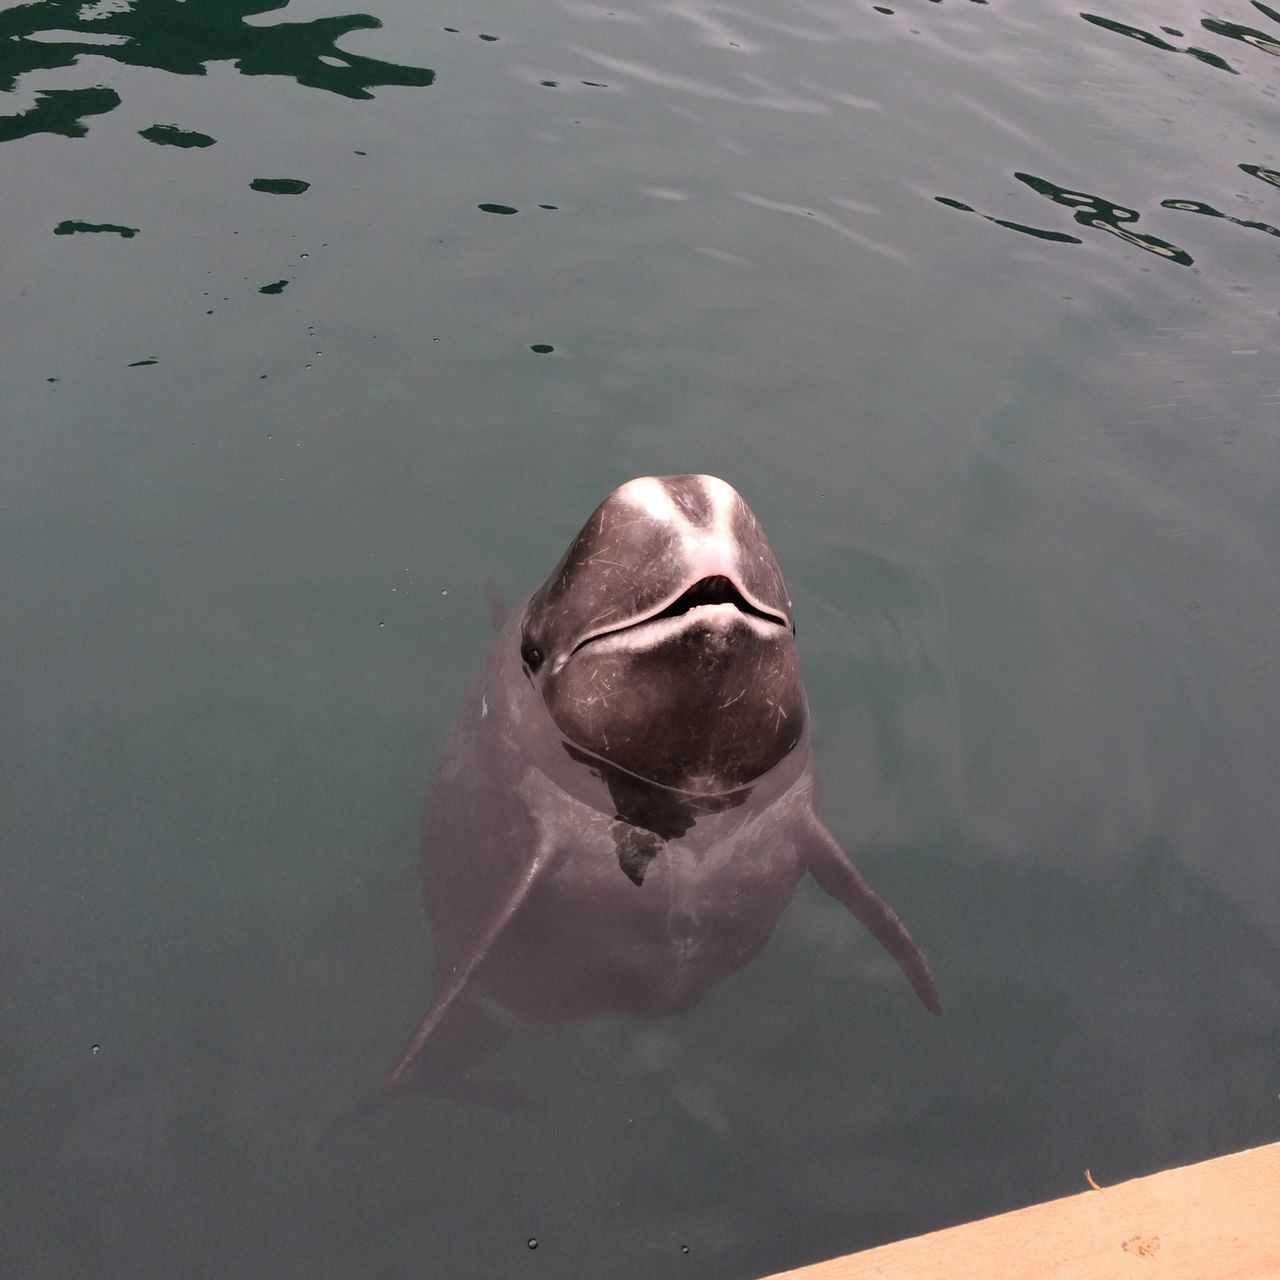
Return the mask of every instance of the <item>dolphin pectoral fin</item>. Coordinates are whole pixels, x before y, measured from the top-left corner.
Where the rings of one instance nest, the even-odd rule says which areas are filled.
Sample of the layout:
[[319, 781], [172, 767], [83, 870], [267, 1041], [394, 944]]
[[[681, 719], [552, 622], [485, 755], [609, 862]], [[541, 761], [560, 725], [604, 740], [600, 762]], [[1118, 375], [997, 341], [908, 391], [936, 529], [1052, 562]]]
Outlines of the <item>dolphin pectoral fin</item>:
[[419, 1025], [387, 1081], [387, 1088], [395, 1086], [424, 1051], [446, 1015], [462, 994], [477, 967], [488, 955], [504, 930], [522, 906], [540, 875], [551, 860], [553, 850], [549, 842], [544, 841], [502, 902], [500, 908], [486, 925], [479, 930], [461, 959], [441, 981], [430, 1009]]
[[815, 816], [800, 841], [800, 850], [810, 873], [822, 889], [845, 906], [897, 962], [923, 1004], [936, 1015], [943, 1013], [936, 981], [925, 955], [892, 909], [870, 886], [825, 826]]
[[483, 587], [484, 596], [489, 610], [492, 627], [495, 633], [500, 631], [506, 619], [508, 611], [495, 579], [491, 577], [487, 577], [484, 582]]

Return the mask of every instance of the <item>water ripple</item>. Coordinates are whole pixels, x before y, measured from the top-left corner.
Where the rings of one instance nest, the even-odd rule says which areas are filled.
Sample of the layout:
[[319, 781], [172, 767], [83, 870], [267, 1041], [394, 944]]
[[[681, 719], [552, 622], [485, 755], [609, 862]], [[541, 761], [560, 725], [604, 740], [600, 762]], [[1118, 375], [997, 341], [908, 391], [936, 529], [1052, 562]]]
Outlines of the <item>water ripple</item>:
[[908, 256], [892, 246], [874, 240], [861, 234], [829, 214], [798, 205], [770, 199], [745, 192], [734, 192], [736, 198], [756, 207], [811, 219], [816, 223], [863, 247], [893, 260], [903, 262], [908, 261]]
[[624, 59], [578, 46], [568, 45], [570, 51], [615, 73], [649, 85], [697, 97], [786, 112], [820, 115], [830, 114], [831, 107], [825, 103], [788, 93], [764, 78], [753, 74], [738, 73], [738, 79], [752, 87], [756, 92], [744, 92], [706, 81], [664, 71], [651, 65]]

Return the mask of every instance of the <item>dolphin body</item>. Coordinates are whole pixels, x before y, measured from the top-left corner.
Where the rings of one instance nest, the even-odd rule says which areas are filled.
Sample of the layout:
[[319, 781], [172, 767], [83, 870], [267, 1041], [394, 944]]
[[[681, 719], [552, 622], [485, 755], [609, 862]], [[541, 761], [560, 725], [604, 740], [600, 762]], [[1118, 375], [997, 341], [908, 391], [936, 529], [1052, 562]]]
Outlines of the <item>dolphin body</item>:
[[796, 658], [792, 609], [775, 556], [752, 510], [731, 486], [714, 476], [635, 478], [614, 491], [594, 512], [547, 581], [502, 624], [476, 686], [470, 694], [424, 811], [422, 879], [435, 939], [434, 1000], [388, 1080], [387, 1093], [412, 1088], [491, 1101], [498, 1082], [474, 1082], [469, 1067], [504, 1039], [514, 1022], [563, 1020], [610, 1012], [655, 1016], [684, 1012], [762, 949], [805, 872], [852, 912], [893, 956], [928, 1010], [942, 1012], [936, 984], [924, 955], [891, 909], [871, 889], [814, 812], [815, 782], [807, 709]]

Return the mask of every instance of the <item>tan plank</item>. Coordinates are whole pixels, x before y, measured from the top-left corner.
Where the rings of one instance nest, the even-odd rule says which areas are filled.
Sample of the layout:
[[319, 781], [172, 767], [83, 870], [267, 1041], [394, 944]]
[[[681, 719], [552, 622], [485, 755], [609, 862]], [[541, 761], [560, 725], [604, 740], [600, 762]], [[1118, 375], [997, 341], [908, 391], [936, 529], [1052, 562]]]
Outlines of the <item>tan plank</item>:
[[1280, 1142], [1105, 1187], [782, 1273], [769, 1280], [1016, 1280], [1280, 1280]]

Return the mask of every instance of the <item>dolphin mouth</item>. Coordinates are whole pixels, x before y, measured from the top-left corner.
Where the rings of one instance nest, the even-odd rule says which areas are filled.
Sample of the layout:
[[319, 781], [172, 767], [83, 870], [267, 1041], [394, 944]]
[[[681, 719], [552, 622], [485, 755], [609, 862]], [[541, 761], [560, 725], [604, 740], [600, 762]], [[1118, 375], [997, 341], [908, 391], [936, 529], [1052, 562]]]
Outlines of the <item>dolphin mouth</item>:
[[762, 623], [792, 631], [791, 622], [781, 614], [761, 607], [748, 599], [729, 577], [722, 575], [714, 575], [697, 580], [674, 600], [660, 610], [618, 627], [588, 635], [575, 646], [570, 655], [575, 654], [588, 645], [667, 620], [680, 617], [700, 608], [714, 606], [731, 606], [743, 614]]

